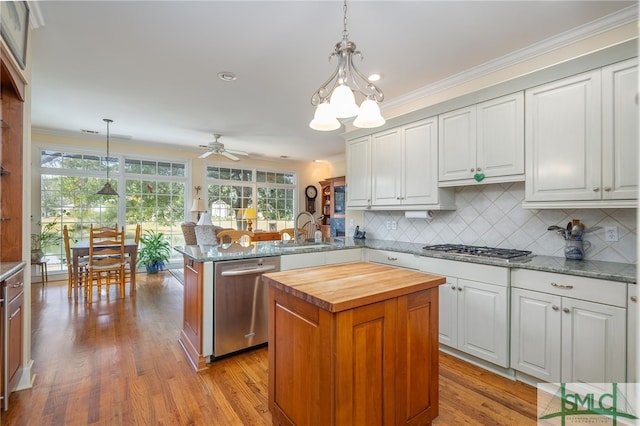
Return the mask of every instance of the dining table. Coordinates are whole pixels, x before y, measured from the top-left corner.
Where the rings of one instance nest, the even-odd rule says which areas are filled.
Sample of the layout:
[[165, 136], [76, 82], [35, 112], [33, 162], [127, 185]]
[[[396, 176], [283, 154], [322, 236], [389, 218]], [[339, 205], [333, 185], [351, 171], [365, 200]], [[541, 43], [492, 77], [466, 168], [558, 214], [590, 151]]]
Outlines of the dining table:
[[[89, 246], [90, 244], [88, 240], [79, 240], [71, 247], [72, 255], [73, 279], [74, 295], [77, 299], [79, 272], [79, 264], [80, 258], [85, 257], [89, 255]], [[136, 278], [135, 274], [136, 270], [137, 253], [138, 245], [134, 239], [126, 239], [124, 248], [125, 253], [129, 255], [131, 261], [129, 263], [131, 281], [130, 286], [130, 292], [133, 293], [136, 289]]]

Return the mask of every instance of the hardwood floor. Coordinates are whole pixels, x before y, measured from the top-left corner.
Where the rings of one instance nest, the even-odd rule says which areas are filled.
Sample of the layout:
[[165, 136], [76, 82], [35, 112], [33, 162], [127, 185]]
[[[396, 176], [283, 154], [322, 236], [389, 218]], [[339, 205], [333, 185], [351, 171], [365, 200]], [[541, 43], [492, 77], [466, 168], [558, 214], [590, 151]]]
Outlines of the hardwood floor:
[[[267, 401], [267, 347], [213, 362], [207, 371], [195, 374], [177, 342], [182, 319], [182, 286], [166, 271], [156, 276], [139, 274], [136, 295], [118, 299], [112, 287], [112, 295], [95, 298], [92, 305], [67, 300], [66, 282], [51, 282], [44, 288], [39, 284], [32, 284], [32, 355], [36, 380], [32, 389], [13, 393], [9, 399], [10, 409], [2, 415], [2, 425], [264, 425], [272, 423]], [[500, 377], [442, 353], [440, 359], [440, 414], [434, 425], [534, 425], [536, 421], [536, 388]]]

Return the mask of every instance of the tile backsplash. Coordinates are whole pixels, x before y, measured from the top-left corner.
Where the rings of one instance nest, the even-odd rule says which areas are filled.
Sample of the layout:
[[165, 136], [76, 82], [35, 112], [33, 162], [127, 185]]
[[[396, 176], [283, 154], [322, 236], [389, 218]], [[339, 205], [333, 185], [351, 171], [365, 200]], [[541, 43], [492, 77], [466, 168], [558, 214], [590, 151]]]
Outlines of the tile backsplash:
[[[524, 197], [524, 182], [463, 187], [456, 189], [456, 211], [433, 211], [433, 219], [418, 219], [406, 218], [403, 211], [368, 211], [364, 213], [364, 229], [368, 238], [428, 244], [453, 243], [530, 250], [533, 254], [564, 257], [564, 240], [557, 233], [546, 230], [549, 225], [564, 226], [573, 219], [579, 219], [587, 228], [598, 226], [603, 228], [586, 234], [584, 239], [591, 242], [592, 246], [586, 253], [586, 259], [637, 264], [637, 209], [567, 209], [541, 210], [525, 209], [521, 207]], [[619, 238], [617, 242], [605, 241], [604, 226], [617, 226]], [[394, 223], [396, 229], [390, 229]]]

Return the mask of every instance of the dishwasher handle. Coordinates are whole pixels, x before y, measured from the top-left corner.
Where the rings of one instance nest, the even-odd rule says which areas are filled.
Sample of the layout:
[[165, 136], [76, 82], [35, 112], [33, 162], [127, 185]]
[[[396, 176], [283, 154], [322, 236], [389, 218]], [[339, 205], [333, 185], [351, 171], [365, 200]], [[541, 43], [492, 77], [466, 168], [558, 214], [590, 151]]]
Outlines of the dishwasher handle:
[[266, 272], [275, 270], [277, 268], [273, 265], [268, 265], [264, 266], [259, 266], [254, 268], [240, 269], [236, 269], [224, 271], [221, 272], [221, 276], [229, 277], [234, 276], [251, 275], [260, 274]]

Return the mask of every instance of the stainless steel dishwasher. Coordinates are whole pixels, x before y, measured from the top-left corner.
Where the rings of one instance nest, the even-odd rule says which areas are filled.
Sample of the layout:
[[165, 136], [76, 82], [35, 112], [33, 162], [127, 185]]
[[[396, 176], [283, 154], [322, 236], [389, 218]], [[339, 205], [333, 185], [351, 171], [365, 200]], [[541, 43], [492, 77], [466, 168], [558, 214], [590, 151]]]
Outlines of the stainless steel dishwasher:
[[268, 338], [268, 287], [262, 282], [261, 275], [267, 272], [275, 272], [280, 270], [280, 257], [267, 257], [260, 258], [215, 262], [213, 317], [213, 359], [238, 351], [266, 343]]

